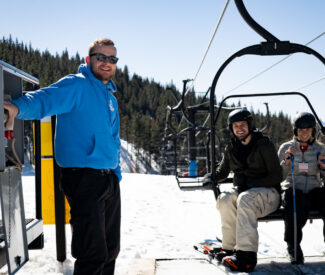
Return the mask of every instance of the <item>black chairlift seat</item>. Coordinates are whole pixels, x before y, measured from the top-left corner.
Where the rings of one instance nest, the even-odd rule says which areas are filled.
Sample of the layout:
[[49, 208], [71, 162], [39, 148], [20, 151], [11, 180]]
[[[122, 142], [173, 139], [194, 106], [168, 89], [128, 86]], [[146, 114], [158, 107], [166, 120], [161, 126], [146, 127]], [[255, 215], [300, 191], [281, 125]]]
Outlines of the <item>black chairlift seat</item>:
[[[284, 210], [282, 207], [272, 213], [264, 217], [258, 219], [258, 221], [266, 222], [271, 221], [277, 221], [284, 220]], [[309, 212], [308, 219], [312, 220], [315, 219], [321, 219], [322, 217], [319, 211], [313, 210], [312, 210]]]
[[192, 177], [188, 176], [176, 175], [176, 179], [180, 190], [185, 191], [189, 191], [202, 190], [203, 188], [203, 177]]
[[[206, 190], [203, 185], [203, 181], [204, 177], [202, 176], [193, 177], [187, 176], [176, 175], [177, 182], [179, 187], [182, 191], [191, 191], [202, 190]], [[228, 178], [219, 183], [232, 183], [232, 178]]]
[[[280, 208], [268, 215], [257, 219], [261, 222], [275, 221], [279, 221], [284, 220], [284, 214], [285, 216], [284, 208], [281, 206]], [[311, 210], [308, 215], [308, 219], [312, 221], [312, 220], [317, 219], [321, 219], [322, 217], [319, 211], [315, 210]], [[232, 183], [232, 178], [228, 178], [221, 183]], [[220, 185], [219, 183], [218, 185]]]
[[[179, 188], [183, 191], [188, 191], [205, 190], [203, 186], [203, 177], [190, 177], [178, 176], [176, 177]], [[260, 218], [257, 220], [261, 222], [275, 221], [279, 221], [284, 220], [284, 209], [285, 208], [281, 207], [280, 208], [268, 215]], [[315, 210], [311, 210], [308, 215], [308, 219], [311, 220], [317, 219], [321, 219], [322, 217], [319, 211]], [[218, 184], [219, 187], [220, 184], [228, 183], [232, 183], [232, 178], [228, 178]]]

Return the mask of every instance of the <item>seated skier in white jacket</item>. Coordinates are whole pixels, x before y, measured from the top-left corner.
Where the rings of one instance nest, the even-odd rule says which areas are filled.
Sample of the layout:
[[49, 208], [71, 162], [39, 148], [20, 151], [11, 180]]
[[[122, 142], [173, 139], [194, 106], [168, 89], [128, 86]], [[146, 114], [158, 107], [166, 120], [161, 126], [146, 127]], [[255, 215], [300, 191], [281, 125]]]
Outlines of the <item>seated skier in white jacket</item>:
[[[281, 145], [278, 152], [279, 157], [283, 172], [283, 181], [280, 185], [284, 191], [283, 201], [283, 205], [285, 209], [285, 230], [284, 239], [287, 243], [287, 249], [292, 264], [304, 264], [304, 258], [300, 243], [302, 239], [302, 229], [306, 223], [308, 218], [308, 213], [311, 209], [315, 209], [319, 210], [324, 220], [325, 214], [325, 188], [322, 187], [325, 174], [325, 146], [316, 140], [315, 136], [316, 130], [316, 123], [315, 118], [312, 114], [304, 112], [297, 115], [293, 124], [294, 135], [293, 139]], [[294, 160], [294, 166], [293, 168], [295, 188], [296, 211], [297, 223], [297, 244], [296, 261], [294, 257], [294, 227], [292, 177], [292, 168], [291, 159], [292, 155]]]

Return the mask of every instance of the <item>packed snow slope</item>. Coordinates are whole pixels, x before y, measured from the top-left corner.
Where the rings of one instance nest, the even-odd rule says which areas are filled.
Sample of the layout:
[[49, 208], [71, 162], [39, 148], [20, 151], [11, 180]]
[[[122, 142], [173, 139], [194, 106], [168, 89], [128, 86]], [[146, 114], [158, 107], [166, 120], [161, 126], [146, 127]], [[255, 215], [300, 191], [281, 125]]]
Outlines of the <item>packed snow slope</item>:
[[[121, 140], [121, 168], [122, 172], [127, 173], [142, 173], [157, 174], [159, 171], [159, 167], [157, 163], [151, 157], [151, 161], [149, 161], [150, 157], [144, 150], [140, 149], [139, 150], [135, 149], [134, 145], [131, 144], [124, 140]], [[151, 163], [151, 168], [148, 167], [149, 162], [152, 162]]]

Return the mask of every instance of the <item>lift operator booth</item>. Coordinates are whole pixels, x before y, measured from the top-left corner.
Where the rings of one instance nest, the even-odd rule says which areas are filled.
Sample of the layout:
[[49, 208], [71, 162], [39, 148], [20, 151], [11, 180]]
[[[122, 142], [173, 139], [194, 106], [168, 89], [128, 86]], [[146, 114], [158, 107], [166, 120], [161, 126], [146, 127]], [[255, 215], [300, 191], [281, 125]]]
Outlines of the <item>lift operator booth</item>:
[[[38, 249], [43, 248], [44, 241], [43, 232], [43, 223], [41, 210], [40, 169], [40, 125], [39, 121], [34, 121], [35, 136], [34, 134], [35, 146], [35, 195], [36, 209], [35, 218], [31, 218], [25, 219], [24, 203], [22, 189], [22, 167], [24, 163], [24, 121], [15, 119], [13, 129], [6, 129], [4, 125], [8, 115], [4, 110], [3, 112], [3, 121], [0, 125], [0, 198], [1, 204], [0, 239], [0, 267], [7, 265], [9, 274], [15, 274], [28, 260], [28, 249]], [[39, 84], [38, 79], [0, 60], [0, 109], [3, 110], [3, 104], [4, 100], [15, 99], [23, 94], [23, 87], [24, 81], [37, 88]]]

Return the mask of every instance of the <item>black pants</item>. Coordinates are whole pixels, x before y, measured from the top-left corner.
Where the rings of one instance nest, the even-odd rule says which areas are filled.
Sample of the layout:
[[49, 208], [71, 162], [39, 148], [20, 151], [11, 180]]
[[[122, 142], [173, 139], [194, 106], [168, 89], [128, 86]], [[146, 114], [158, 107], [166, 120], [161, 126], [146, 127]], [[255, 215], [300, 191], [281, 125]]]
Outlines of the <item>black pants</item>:
[[[296, 201], [296, 206], [297, 228], [297, 244], [300, 244], [302, 237], [302, 229], [305, 225], [308, 219], [308, 212], [311, 210], [318, 210], [321, 214], [324, 222], [325, 214], [325, 188], [316, 188], [306, 194], [302, 193], [303, 192], [297, 189], [295, 193]], [[284, 239], [289, 245], [294, 246], [294, 229], [293, 206], [293, 199], [292, 188], [285, 191], [284, 196], [283, 204], [285, 209], [285, 216], [284, 220], [285, 224], [285, 230]], [[325, 239], [325, 227], [323, 227], [323, 235]]]
[[73, 257], [76, 258], [74, 271], [74, 275], [114, 275], [115, 261], [118, 255], [120, 248], [120, 235], [121, 205], [119, 183], [116, 174], [104, 174], [97, 170], [86, 168], [62, 168], [61, 187], [68, 200], [70, 207], [72, 234], [72, 239], [71, 248]]

